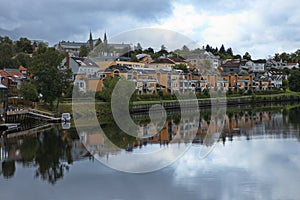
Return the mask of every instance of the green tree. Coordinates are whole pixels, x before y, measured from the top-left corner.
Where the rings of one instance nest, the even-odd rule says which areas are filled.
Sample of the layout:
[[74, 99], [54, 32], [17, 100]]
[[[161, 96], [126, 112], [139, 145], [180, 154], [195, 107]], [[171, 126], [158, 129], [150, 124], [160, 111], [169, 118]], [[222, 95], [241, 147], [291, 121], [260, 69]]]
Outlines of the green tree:
[[233, 59], [237, 59], [241, 60], [242, 56], [241, 58], [241, 55], [237, 54], [238, 55], [234, 55], [233, 58]]
[[84, 57], [88, 56], [89, 52], [90, 52], [90, 48], [87, 46], [84, 45], [80, 47], [79, 56], [80, 57]]
[[100, 94], [100, 99], [106, 101], [106, 102], [110, 102], [111, 101], [111, 97], [113, 90], [119, 79], [120, 78], [116, 76], [114, 77], [108, 77], [103, 80], [103, 87], [104, 85], [102, 92]]
[[12, 58], [14, 55], [14, 48], [12, 43], [10, 39], [8, 38], [1, 38], [0, 36], [0, 67], [1, 69], [6, 68], [14, 68], [15, 66], [15, 62]]
[[16, 52], [32, 53], [33, 51], [33, 44], [32, 46], [31, 41], [26, 38], [21, 38], [17, 41], [16, 42]]
[[280, 61], [280, 57], [279, 53], [276, 53], [274, 57], [274, 60], [278, 62]]
[[137, 47], [136, 45], [134, 48], [135, 51], [142, 52], [143, 49], [140, 43], [137, 43]]
[[298, 70], [294, 70], [288, 79], [288, 82], [290, 90], [297, 92], [299, 92], [300, 90], [300, 71]]
[[29, 82], [23, 82], [20, 88], [20, 93], [23, 98], [28, 101], [36, 101], [38, 97], [38, 93], [37, 89], [35, 85]]
[[163, 45], [161, 45], [161, 51], [166, 51], [166, 47]]
[[279, 55], [281, 56], [279, 56], [282, 61], [288, 61], [289, 63], [290, 59], [290, 55], [288, 53], [284, 52]]
[[232, 56], [233, 56], [233, 53], [232, 48], [228, 48], [226, 51], [226, 54]]
[[226, 53], [224, 45], [222, 43], [221, 49], [220, 47], [219, 53], [225, 55]]
[[19, 67], [21, 65], [25, 67], [29, 67], [30, 66], [31, 58], [26, 54], [22, 52], [22, 53], [17, 54], [16, 59], [15, 57], [16, 63], [16, 67]]
[[251, 60], [251, 56], [249, 52], [247, 52], [243, 55], [243, 59], [250, 60]]
[[207, 44], [205, 49], [207, 52], [211, 52], [212, 48], [212, 47]]
[[287, 79], [283, 79], [285, 80], [282, 80], [282, 87], [284, 90], [285, 92], [288, 87], [289, 87], [289, 83]]
[[64, 57], [64, 55], [60, 53], [53, 48], [49, 48], [47, 49], [41, 48], [33, 57], [32, 65], [29, 69], [33, 75], [33, 82], [36, 86], [39, 93], [43, 94], [43, 100], [47, 103], [49, 103], [50, 107], [53, 108], [53, 102], [61, 97], [64, 88], [65, 80], [68, 77], [65, 75], [66, 71], [60, 70], [60, 66]]
[[173, 66], [173, 69], [182, 70], [184, 73], [188, 73], [189, 72], [189, 68], [188, 70], [187, 65], [183, 64], [177, 64]]
[[182, 47], [182, 51], [187, 52], [189, 52], [190, 51], [188, 47], [185, 45]]

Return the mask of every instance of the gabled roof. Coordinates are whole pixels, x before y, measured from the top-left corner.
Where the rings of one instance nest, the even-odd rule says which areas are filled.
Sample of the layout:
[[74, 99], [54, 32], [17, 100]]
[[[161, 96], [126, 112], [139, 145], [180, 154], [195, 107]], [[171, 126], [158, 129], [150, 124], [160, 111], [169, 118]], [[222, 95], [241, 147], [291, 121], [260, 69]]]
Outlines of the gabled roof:
[[18, 79], [19, 78], [27, 78], [25, 77], [24, 76], [21, 72], [10, 72], [9, 75], [10, 73], [12, 77], [13, 75], [13, 77]]
[[125, 66], [113, 65], [111, 66], [110, 66], [103, 71], [106, 72], [112, 72], [116, 70], [118, 70], [122, 73], [126, 73], [131, 69]]
[[1, 77], [6, 77], [7, 78], [12, 76], [7, 72], [3, 70], [0, 70], [0, 73]]
[[159, 59], [158, 59], [150, 63], [151, 64], [175, 64], [175, 62], [167, 58], [161, 58]]
[[76, 57], [71, 57], [71, 59], [72, 59], [81, 67], [97, 67], [98, 69], [98, 65], [92, 60], [88, 58]]
[[174, 62], [180, 63], [178, 62], [185, 63], [186, 63], [186, 61], [180, 58], [174, 57], [169, 57], [171, 58], [167, 58], [169, 59]]
[[229, 61], [223, 64], [221, 64], [221, 67], [224, 68], [239, 68], [240, 66], [240, 62], [233, 62]]

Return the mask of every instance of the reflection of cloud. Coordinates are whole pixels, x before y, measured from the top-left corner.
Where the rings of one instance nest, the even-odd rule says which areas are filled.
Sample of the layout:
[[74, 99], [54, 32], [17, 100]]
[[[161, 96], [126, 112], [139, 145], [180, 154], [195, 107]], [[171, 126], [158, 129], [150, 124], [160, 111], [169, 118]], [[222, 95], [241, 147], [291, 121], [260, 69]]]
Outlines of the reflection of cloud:
[[[200, 182], [202, 178], [210, 178], [213, 183], [221, 182], [222, 187], [218, 188], [215, 186], [207, 189], [206, 193], [214, 194], [214, 191], [221, 189], [220, 193], [232, 190], [233, 187], [238, 189], [231, 196], [239, 199], [243, 199], [247, 197], [245, 191], [252, 192], [253, 189], [258, 190], [249, 195], [256, 200], [259, 196], [263, 199], [294, 199], [300, 195], [298, 188], [300, 181], [300, 160], [298, 155], [300, 151], [299, 143], [294, 140], [284, 140], [280, 139], [276, 140], [271, 139], [259, 140], [253, 140], [249, 141], [235, 141], [223, 147], [220, 143], [216, 144], [214, 151], [204, 160], [194, 159], [199, 157], [199, 149], [193, 148], [181, 159], [174, 165], [176, 177], [175, 180], [179, 185], [185, 185], [191, 190], [195, 190], [203, 185], [194, 185], [195, 181]], [[189, 177], [192, 181], [186, 179], [182, 182], [183, 177]]]
[[149, 152], [141, 153], [133, 153], [124, 151], [120, 151], [119, 153], [114, 155], [110, 154], [108, 160], [106, 157], [102, 157], [96, 156], [95, 158], [111, 168], [126, 172], [137, 173], [141, 173], [155, 171], [165, 167], [176, 161], [178, 159], [182, 156], [191, 144], [180, 144], [182, 145], [174, 144], [169, 144], [168, 146], [164, 146], [154, 145], [145, 149]]

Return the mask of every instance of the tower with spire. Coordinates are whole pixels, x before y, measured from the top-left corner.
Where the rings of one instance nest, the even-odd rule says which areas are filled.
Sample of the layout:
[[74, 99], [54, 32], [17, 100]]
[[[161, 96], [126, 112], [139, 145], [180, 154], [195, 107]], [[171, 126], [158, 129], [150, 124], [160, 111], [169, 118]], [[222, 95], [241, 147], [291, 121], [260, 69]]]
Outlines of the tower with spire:
[[108, 45], [106, 44], [108, 44], [106, 32], [104, 34], [104, 42], [103, 40], [104, 44]]
[[89, 42], [88, 40], [90, 50], [93, 50], [94, 46], [93, 42], [92, 33], [90, 29], [90, 33]]

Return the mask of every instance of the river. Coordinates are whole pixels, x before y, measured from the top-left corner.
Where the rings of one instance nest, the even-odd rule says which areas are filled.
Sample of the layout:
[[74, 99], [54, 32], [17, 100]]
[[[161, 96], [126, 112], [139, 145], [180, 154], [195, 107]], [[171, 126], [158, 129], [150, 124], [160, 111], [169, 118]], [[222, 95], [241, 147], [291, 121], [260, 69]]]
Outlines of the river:
[[[134, 120], [140, 125], [139, 134], [140, 139], [124, 134], [113, 121], [100, 126], [104, 132], [98, 132], [88, 127], [83, 131], [64, 124], [64, 129], [59, 123], [38, 131], [30, 136], [10, 139], [1, 141], [0, 194], [0, 199], [12, 200], [17, 199], [29, 200], [34, 199], [52, 200], [110, 199], [231, 199], [299, 199], [300, 195], [300, 107], [296, 105], [277, 106], [267, 107], [249, 107], [238, 109], [227, 109], [225, 118], [219, 120], [209, 112], [201, 114], [199, 122], [192, 119], [183, 120], [178, 116], [169, 117], [158, 135], [154, 133], [153, 127], [147, 127], [148, 119], [140, 119]], [[164, 149], [167, 153], [170, 149], [176, 152], [176, 158], [169, 155], [163, 157]], [[218, 124], [223, 127], [217, 138], [214, 133], [217, 129]], [[134, 160], [133, 155], [142, 155], [144, 159]], [[196, 126], [195, 134], [189, 133]]]

